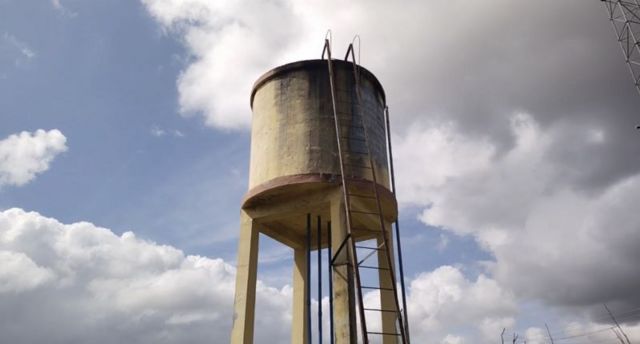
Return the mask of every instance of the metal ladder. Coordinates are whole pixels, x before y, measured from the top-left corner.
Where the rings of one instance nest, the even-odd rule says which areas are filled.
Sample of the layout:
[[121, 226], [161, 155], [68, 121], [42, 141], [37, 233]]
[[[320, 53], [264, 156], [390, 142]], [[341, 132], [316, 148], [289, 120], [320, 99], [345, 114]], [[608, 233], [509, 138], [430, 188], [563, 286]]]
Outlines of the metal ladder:
[[[347, 62], [350, 54], [353, 60], [354, 79], [357, 102], [355, 114], [352, 113], [351, 122], [348, 126], [352, 136], [343, 135], [343, 126], [340, 122], [336, 105], [336, 96], [333, 66], [330, 39], [326, 39], [322, 54], [322, 59], [327, 58], [333, 113], [336, 135], [346, 219], [346, 229], [347, 235], [332, 257], [332, 264], [340, 251], [346, 247], [349, 258], [349, 264], [353, 267], [355, 287], [358, 301], [358, 312], [360, 321], [361, 337], [364, 344], [369, 344], [369, 336], [395, 336], [403, 344], [409, 344], [407, 330], [399, 303], [392, 249], [388, 235], [391, 235], [391, 228], [386, 230], [375, 169], [362, 107], [359, 72], [352, 44], [350, 44], [345, 57]], [[365, 312], [375, 312], [381, 315], [391, 312], [395, 314], [395, 332], [373, 331], [367, 330], [367, 320]], [[365, 308], [362, 290], [378, 290], [381, 295], [385, 292], [393, 292], [394, 309], [384, 309], [381, 302], [381, 308]], [[366, 183], [371, 190], [367, 192], [353, 192], [352, 179], [348, 177], [353, 175], [352, 168], [370, 170], [373, 183]], [[352, 234], [353, 230], [370, 232], [374, 234], [378, 243], [375, 247], [361, 246], [356, 245], [356, 241]], [[363, 286], [361, 278], [361, 269], [378, 270], [378, 285]], [[372, 228], [353, 228], [354, 216], [370, 216], [375, 217], [376, 226]], [[376, 211], [354, 209], [353, 204], [355, 199], [366, 199], [375, 201]], [[385, 251], [386, 260], [384, 267], [378, 260], [378, 265], [367, 265], [363, 264], [372, 256], [379, 251]], [[366, 151], [346, 150], [345, 140], [360, 140], [366, 147]], [[353, 164], [352, 158], [345, 162], [345, 154], [352, 156], [357, 154], [363, 157], [364, 164]], [[371, 251], [365, 255], [363, 259], [358, 260], [358, 250]], [[382, 278], [386, 275], [391, 285], [382, 286]], [[359, 136], [352, 135], [356, 131], [361, 131]]]

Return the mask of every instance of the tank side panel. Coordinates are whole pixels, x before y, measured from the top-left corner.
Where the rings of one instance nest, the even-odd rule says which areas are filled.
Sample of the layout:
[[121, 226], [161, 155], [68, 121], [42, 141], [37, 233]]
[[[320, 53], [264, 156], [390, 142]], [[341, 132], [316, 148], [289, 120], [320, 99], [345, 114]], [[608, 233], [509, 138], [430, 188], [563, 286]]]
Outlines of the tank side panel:
[[328, 84], [317, 71], [297, 70], [275, 77], [261, 87], [254, 96], [253, 111], [250, 178], [249, 187], [252, 188], [277, 177], [310, 173], [318, 173], [339, 174], [339, 168], [337, 168], [335, 136], [331, 126], [331, 105], [327, 103]]
[[[346, 139], [346, 149], [348, 153], [348, 160], [355, 165], [368, 165], [367, 157], [359, 153], [368, 151], [364, 140], [364, 133], [360, 127], [361, 123], [359, 116], [364, 116], [364, 120], [367, 130], [368, 139], [372, 157], [376, 168], [378, 183], [389, 188], [386, 146], [386, 139], [384, 125], [384, 99], [378, 89], [368, 78], [364, 77], [360, 80], [362, 109], [359, 111], [353, 72], [351, 65], [341, 65], [337, 70], [337, 104], [339, 116], [343, 125], [341, 130]], [[372, 176], [370, 169], [356, 168], [351, 175], [371, 180]]]
[[[318, 67], [293, 70], [275, 76], [260, 86], [254, 96], [253, 107], [252, 137], [249, 187], [252, 188], [278, 177], [291, 175], [324, 173], [336, 175], [340, 174], [328, 76], [326, 68]], [[363, 155], [355, 153], [366, 151], [362, 131], [353, 128], [360, 123], [353, 78], [353, 71], [348, 65], [336, 64], [336, 78], [337, 108], [343, 135], [347, 137], [344, 141], [348, 153], [345, 157], [352, 163], [358, 165], [367, 165]], [[384, 124], [384, 102], [383, 97], [377, 86], [366, 78], [361, 81], [363, 110], [379, 184], [389, 187]], [[370, 169], [353, 169], [349, 175], [371, 180]]]

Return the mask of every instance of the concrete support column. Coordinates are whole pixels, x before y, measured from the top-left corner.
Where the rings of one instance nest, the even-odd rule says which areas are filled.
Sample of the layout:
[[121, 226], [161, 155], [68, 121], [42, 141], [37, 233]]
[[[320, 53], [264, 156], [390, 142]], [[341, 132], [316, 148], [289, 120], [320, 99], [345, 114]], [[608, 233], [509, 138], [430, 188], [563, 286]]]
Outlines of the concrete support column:
[[349, 245], [345, 244], [340, 252], [336, 252], [346, 237], [347, 231], [343, 196], [341, 190], [337, 190], [331, 200], [330, 208], [331, 216], [332, 244], [333, 254], [337, 254], [333, 269], [334, 323], [335, 344], [351, 344], [357, 342], [356, 329], [356, 313], [354, 289], [353, 270], [349, 263], [348, 255]]
[[[387, 256], [387, 250], [378, 250], [378, 262], [380, 268], [387, 268], [391, 270], [379, 270], [379, 276], [380, 286], [383, 288], [393, 288], [393, 282], [390, 273], [395, 273], [393, 261], [394, 261], [393, 240], [391, 233], [391, 223], [385, 223], [385, 231], [384, 235], [386, 236], [392, 265], [389, 267]], [[382, 312], [382, 332], [387, 333], [398, 333], [399, 329], [396, 327], [397, 313], [393, 312]], [[397, 311], [396, 304], [394, 298], [394, 294], [392, 290], [380, 290], [380, 299], [381, 309], [386, 310], [393, 310]], [[396, 344], [400, 342], [400, 337], [392, 335], [383, 335], [383, 344]], [[379, 247], [383, 242], [383, 238], [379, 237], [377, 240]]]
[[308, 309], [306, 299], [307, 301], [307, 291], [306, 284], [308, 281], [308, 277], [306, 272], [307, 266], [307, 254], [305, 248], [294, 248], [294, 255], [293, 278], [293, 304], [292, 313], [291, 344], [308, 344], [307, 338], [308, 332], [307, 315]]
[[231, 344], [252, 344], [254, 331], [254, 318], [258, 257], [259, 231], [255, 222], [244, 210], [241, 210], [240, 233], [238, 248], [237, 268], [236, 277], [236, 285], [233, 320], [233, 324], [231, 336]]

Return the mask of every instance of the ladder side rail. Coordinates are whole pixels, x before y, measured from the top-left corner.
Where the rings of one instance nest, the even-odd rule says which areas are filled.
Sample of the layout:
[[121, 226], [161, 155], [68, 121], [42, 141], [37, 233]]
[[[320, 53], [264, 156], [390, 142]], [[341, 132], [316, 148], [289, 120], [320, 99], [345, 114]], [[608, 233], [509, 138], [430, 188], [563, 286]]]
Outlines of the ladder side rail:
[[376, 174], [370, 147], [367, 128], [364, 122], [364, 113], [362, 107], [362, 103], [360, 90], [359, 73], [353, 49], [351, 49], [351, 55], [353, 59], [353, 62], [356, 91], [358, 106], [357, 108], [360, 113], [360, 118], [364, 133], [368, 154], [369, 163], [371, 167], [374, 193], [376, 198], [376, 204], [378, 211], [378, 216], [381, 228], [383, 241], [387, 252], [386, 256], [387, 266], [391, 271], [390, 275], [392, 283], [392, 288], [394, 296], [394, 300], [396, 307], [398, 319], [400, 323], [399, 329], [400, 328], [402, 340], [404, 344], [408, 344], [406, 340], [405, 332], [405, 328], [402, 315], [400, 311], [400, 306], [398, 300], [395, 275], [387, 237], [379, 194]]
[[344, 161], [342, 151], [341, 136], [339, 119], [337, 113], [334, 77], [331, 54], [331, 49], [329, 40], [325, 38], [325, 47], [323, 50], [322, 58], [324, 58], [324, 52], [327, 51], [327, 57], [332, 105], [336, 134], [338, 154], [339, 158], [342, 183], [342, 188], [344, 200], [347, 226], [347, 239], [351, 244], [351, 252], [350, 257], [352, 268], [354, 272], [358, 301], [360, 305], [359, 309], [361, 328], [364, 343], [368, 344], [367, 332], [365, 314], [364, 316], [362, 289], [360, 283], [360, 277], [359, 270], [357, 266], [357, 254], [355, 246], [355, 242], [351, 233], [352, 222], [351, 215], [350, 202], [348, 196], [348, 190], [347, 179], [345, 174]]
[[[405, 330], [407, 337], [407, 343], [410, 343], [410, 336], [408, 314], [406, 298], [405, 275], [404, 277], [403, 259], [401, 242], [400, 237], [400, 231], [399, 218], [397, 218], [395, 224], [395, 229], [398, 254], [398, 263], [400, 278], [402, 302], [403, 304], [403, 312], [405, 324]], [[394, 196], [396, 196], [395, 174], [394, 169], [393, 155], [391, 138], [390, 119], [388, 106], [385, 106], [385, 118], [387, 142], [391, 184]]]

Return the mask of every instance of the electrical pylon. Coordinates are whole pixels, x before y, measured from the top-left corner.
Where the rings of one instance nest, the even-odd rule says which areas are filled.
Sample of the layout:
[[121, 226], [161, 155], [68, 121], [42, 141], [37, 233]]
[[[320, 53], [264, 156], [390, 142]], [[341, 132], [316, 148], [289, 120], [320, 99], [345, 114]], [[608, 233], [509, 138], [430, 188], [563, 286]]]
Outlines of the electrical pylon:
[[621, 47], [629, 69], [631, 73], [636, 90], [640, 93], [640, 0], [601, 0], [605, 5], [611, 22], [616, 33], [617, 39]]

